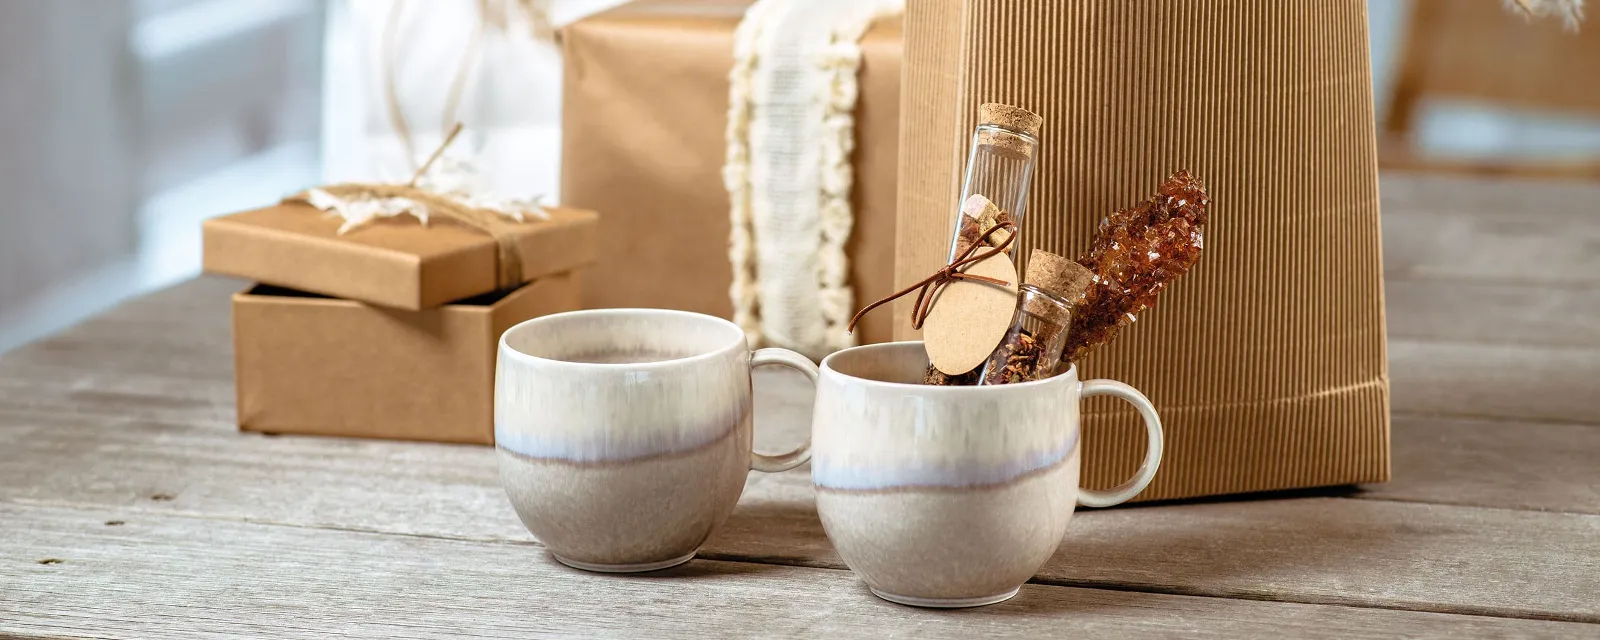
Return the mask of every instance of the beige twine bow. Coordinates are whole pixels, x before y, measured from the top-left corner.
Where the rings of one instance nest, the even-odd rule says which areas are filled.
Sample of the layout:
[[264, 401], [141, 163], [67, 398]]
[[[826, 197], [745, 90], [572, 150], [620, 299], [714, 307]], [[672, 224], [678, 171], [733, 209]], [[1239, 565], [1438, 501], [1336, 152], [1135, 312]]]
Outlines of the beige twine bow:
[[[318, 191], [345, 201], [388, 199], [406, 199], [424, 207], [429, 215], [436, 214], [487, 234], [496, 241], [498, 251], [496, 289], [511, 289], [523, 284], [522, 263], [513, 226], [501, 218], [508, 213], [489, 208], [471, 206], [454, 198], [448, 197], [417, 186], [418, 181], [462, 131], [462, 125], [458, 122], [442, 143], [406, 184], [361, 183], [357, 182], [335, 184], [307, 190], [286, 198], [285, 202], [305, 203], [322, 208], [316, 200]], [[341, 228], [341, 234], [354, 228]], [[426, 218], [418, 217], [426, 224]], [[364, 221], [354, 225], [359, 227]]]
[[914, 291], [918, 292], [911, 319], [912, 329], [920, 329], [932, 309], [933, 304], [944, 287], [958, 280], [970, 280], [1005, 287], [1011, 283], [990, 277], [967, 273], [961, 270], [1005, 252], [1017, 235], [1012, 233], [997, 245], [982, 253], [975, 253], [979, 247], [988, 247], [987, 243], [992, 235], [1002, 230], [1012, 231], [1016, 226], [1010, 222], [1001, 222], [982, 234], [972, 245], [955, 257], [952, 261], [922, 280], [868, 305], [857, 312], [847, 327], [847, 332], [853, 332], [854, 328], [867, 313]]

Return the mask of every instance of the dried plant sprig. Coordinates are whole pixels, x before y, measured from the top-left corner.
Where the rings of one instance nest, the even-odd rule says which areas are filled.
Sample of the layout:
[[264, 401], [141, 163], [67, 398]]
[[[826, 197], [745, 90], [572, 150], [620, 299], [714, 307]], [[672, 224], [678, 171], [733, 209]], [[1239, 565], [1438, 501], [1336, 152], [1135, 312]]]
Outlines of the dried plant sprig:
[[1579, 24], [1584, 19], [1584, 0], [1503, 0], [1503, 4], [1509, 10], [1522, 15], [1529, 20], [1540, 19], [1552, 16], [1560, 17], [1567, 29], [1574, 31], [1578, 30]]
[[344, 220], [337, 233], [342, 235], [379, 219], [410, 215], [427, 227], [432, 213], [486, 229], [493, 227], [493, 218], [500, 217], [521, 223], [530, 217], [548, 220], [549, 216], [539, 198], [498, 198], [488, 194], [487, 180], [469, 161], [446, 156], [445, 152], [464, 129], [458, 122], [406, 184], [349, 183], [312, 188], [290, 197], [291, 201], [304, 202]]

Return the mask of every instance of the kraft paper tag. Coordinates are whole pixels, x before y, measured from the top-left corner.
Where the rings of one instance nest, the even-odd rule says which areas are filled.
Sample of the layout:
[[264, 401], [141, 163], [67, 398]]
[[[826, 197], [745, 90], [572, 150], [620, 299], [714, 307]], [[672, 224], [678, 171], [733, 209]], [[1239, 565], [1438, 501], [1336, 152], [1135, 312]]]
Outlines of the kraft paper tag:
[[983, 363], [1004, 337], [1012, 322], [1018, 298], [1018, 279], [1016, 269], [1008, 255], [1000, 254], [977, 263], [966, 269], [965, 273], [998, 279], [1008, 283], [1005, 287], [979, 281], [957, 280], [942, 288], [923, 325], [925, 348], [933, 366], [947, 375], [957, 375], [971, 371]]

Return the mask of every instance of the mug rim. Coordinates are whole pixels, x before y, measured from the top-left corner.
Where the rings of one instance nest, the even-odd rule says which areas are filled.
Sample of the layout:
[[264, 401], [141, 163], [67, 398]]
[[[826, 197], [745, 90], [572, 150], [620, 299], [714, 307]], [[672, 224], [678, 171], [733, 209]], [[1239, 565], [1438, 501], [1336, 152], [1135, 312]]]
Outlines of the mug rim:
[[[747, 336], [738, 325], [726, 319], [706, 314], [681, 310], [649, 308], [606, 308], [602, 309], [584, 309], [555, 313], [528, 319], [514, 325], [502, 332], [498, 340], [498, 353], [522, 364], [549, 367], [565, 367], [623, 371], [623, 370], [662, 369], [696, 364], [725, 356], [730, 351], [744, 350], [748, 352]], [[736, 338], [727, 344], [702, 353], [664, 360], [630, 363], [608, 363], [576, 362], [533, 355], [512, 347], [508, 343], [508, 337], [514, 332], [530, 330], [535, 325], [555, 322], [576, 317], [594, 318], [608, 316], [630, 316], [670, 316], [705, 321], [733, 330]]]
[[909, 340], [860, 345], [840, 350], [826, 356], [822, 361], [819, 368], [826, 374], [839, 376], [854, 383], [917, 391], [923, 393], [980, 393], [984, 390], [1022, 390], [1062, 383], [1062, 380], [1075, 380], [1077, 376], [1076, 365], [1072, 364], [1065, 370], [1054, 376], [1032, 381], [999, 385], [936, 385], [887, 381], [861, 377], [840, 371], [832, 366], [834, 358], [846, 353], [862, 350], [897, 348], [907, 348], [911, 345], [923, 345], [923, 340]]

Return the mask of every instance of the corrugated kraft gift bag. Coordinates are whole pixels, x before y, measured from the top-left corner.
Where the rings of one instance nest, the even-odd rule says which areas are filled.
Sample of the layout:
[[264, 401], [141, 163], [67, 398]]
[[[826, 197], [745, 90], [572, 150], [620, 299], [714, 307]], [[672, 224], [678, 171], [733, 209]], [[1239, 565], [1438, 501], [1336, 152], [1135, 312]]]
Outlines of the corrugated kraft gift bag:
[[[1204, 179], [1213, 199], [1204, 255], [1197, 266], [1113, 342], [1086, 357], [1081, 376], [1117, 378], [1140, 389], [1156, 403], [1166, 427], [1166, 456], [1140, 501], [1379, 481], [1389, 477], [1389, 410], [1380, 255], [1377, 173], [1365, 3], [1359, 0], [1307, 3], [1260, 0], [1073, 1], [926, 0], [909, 3], [906, 13], [897, 240], [897, 282], [910, 283], [937, 269], [944, 258], [970, 134], [980, 103], [999, 100], [1033, 110], [1044, 117], [1043, 139], [1023, 242], [1072, 257], [1085, 252], [1102, 217], [1150, 196], [1163, 178], [1178, 168], [1190, 169]], [[1085, 486], [1107, 487], [1132, 474], [1143, 455], [1143, 431], [1127, 406], [1095, 399], [1085, 407]], [[909, 338], [909, 302], [896, 305], [897, 337]]]

